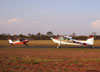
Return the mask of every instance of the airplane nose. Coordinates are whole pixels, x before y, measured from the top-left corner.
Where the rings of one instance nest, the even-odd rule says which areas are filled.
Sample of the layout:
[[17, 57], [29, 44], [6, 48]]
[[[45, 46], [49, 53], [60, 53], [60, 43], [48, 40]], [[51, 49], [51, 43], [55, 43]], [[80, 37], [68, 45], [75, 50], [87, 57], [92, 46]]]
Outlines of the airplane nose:
[[30, 40], [25, 40], [27, 42]]
[[26, 41], [28, 41], [27, 39]]

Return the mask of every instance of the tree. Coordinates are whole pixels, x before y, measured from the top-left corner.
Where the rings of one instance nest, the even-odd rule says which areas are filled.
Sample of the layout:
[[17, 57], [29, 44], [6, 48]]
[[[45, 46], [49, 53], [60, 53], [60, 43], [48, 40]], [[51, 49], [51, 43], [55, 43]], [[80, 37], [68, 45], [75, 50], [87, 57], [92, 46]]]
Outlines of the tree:
[[95, 32], [93, 32], [92, 35], [96, 36], [97, 33]]
[[38, 37], [42, 36], [41, 35], [41, 33], [39, 32], [35, 35]]
[[47, 36], [53, 36], [53, 33], [50, 31], [48, 31], [47, 34]]
[[2, 33], [1, 35], [0, 33], [0, 38], [1, 40], [5, 40], [9, 38], [8, 37], [12, 36], [9, 34]]
[[72, 35], [70, 36], [75, 37], [76, 35], [76, 33], [72, 33]]
[[19, 38], [24, 38], [25, 36], [26, 35], [20, 34], [19, 33]]

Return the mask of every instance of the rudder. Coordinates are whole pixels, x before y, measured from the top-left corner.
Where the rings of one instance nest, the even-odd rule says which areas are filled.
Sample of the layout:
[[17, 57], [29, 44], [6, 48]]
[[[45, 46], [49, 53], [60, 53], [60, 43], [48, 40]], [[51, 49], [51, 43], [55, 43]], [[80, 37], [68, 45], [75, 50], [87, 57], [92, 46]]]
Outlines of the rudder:
[[95, 44], [94, 43], [94, 36], [93, 35], [89, 35], [88, 40], [87, 38], [87, 43], [89, 43], [91, 45]]

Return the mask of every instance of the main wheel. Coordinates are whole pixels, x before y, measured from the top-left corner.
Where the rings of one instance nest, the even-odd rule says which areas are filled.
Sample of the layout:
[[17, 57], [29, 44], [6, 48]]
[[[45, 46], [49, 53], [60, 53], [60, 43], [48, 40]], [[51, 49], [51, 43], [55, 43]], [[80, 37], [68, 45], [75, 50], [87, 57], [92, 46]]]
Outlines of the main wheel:
[[90, 46], [90, 48], [94, 48], [94, 46]]
[[61, 48], [61, 46], [57, 46], [57, 48]]

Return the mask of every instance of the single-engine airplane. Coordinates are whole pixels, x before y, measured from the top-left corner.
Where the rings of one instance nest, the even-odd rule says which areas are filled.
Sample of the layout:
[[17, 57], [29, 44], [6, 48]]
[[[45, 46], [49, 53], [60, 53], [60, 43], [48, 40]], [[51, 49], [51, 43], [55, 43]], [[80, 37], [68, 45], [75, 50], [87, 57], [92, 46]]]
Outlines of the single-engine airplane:
[[76, 45], [80, 45], [89, 46], [93, 48], [95, 47], [93, 47], [94, 41], [94, 36], [93, 35], [89, 35], [87, 40], [85, 41], [83, 41], [72, 39], [72, 37], [68, 36], [60, 36], [55, 38], [51, 38], [53, 41], [54, 42], [58, 44], [57, 48], [60, 48], [61, 46], [61, 44]]
[[11, 39], [7, 40], [9, 41], [9, 44], [14, 45], [27, 45], [25, 46], [29, 45], [26, 43], [30, 41], [26, 39], [20, 39], [16, 41], [12, 41]]

